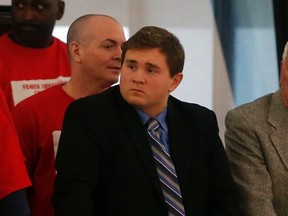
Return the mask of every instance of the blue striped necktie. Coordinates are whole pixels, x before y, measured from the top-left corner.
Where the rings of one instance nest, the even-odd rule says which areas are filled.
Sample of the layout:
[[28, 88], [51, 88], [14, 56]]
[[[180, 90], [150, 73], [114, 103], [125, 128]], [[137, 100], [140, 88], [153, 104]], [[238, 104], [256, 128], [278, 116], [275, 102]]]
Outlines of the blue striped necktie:
[[168, 209], [169, 216], [184, 216], [185, 214], [184, 207], [182, 202], [182, 198], [177, 177], [173, 163], [169, 154], [165, 149], [164, 145], [160, 141], [160, 137], [159, 133], [157, 129], [159, 128], [159, 124], [157, 120], [151, 118], [148, 122], [148, 126], [147, 131], [149, 135], [149, 140], [152, 150], [153, 156], [155, 160], [156, 167], [160, 181], [163, 193]]

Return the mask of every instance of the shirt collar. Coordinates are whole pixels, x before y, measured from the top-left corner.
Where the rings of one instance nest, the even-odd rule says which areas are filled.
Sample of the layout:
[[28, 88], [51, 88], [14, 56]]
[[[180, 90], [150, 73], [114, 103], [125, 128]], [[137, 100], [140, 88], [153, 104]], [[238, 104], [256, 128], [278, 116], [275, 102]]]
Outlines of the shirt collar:
[[[168, 128], [166, 120], [167, 111], [167, 107], [165, 107], [165, 109], [155, 117], [153, 118], [157, 119], [157, 120], [162, 128], [168, 133]], [[136, 109], [136, 110], [140, 117], [143, 125], [145, 125], [151, 117], [142, 111], [138, 109]]]

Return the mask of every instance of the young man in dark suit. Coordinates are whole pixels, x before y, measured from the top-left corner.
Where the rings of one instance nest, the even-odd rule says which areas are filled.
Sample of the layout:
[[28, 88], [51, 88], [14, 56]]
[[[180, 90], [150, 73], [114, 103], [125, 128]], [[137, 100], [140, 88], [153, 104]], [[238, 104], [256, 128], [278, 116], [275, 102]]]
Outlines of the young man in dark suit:
[[122, 46], [122, 63], [120, 84], [100, 94], [75, 101], [67, 108], [56, 161], [57, 176], [55, 188], [54, 201], [57, 216], [89, 216], [93, 215], [110, 216], [120, 215], [131, 216], [165, 216], [169, 215], [204, 216], [232, 216], [238, 214], [233, 182], [224, 149], [218, 134], [218, 128], [215, 113], [201, 106], [180, 101], [169, 94], [176, 89], [183, 77], [184, 51], [179, 41], [174, 35], [162, 28], [150, 26], [142, 28]]

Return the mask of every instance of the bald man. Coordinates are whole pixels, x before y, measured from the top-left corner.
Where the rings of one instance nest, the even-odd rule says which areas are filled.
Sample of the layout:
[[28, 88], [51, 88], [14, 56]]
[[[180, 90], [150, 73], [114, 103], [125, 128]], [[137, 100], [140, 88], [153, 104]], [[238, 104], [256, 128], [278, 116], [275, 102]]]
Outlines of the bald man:
[[56, 175], [54, 165], [65, 110], [70, 103], [76, 99], [90, 95], [99, 93], [108, 88], [118, 81], [121, 63], [121, 46], [125, 39], [123, 28], [114, 18], [104, 15], [89, 14], [81, 17], [74, 21], [69, 29], [67, 39], [68, 53], [71, 66], [71, 78], [65, 85], [58, 85], [37, 94], [23, 101], [17, 105], [12, 113], [21, 142], [22, 149], [27, 161], [27, 167], [33, 186], [28, 192], [29, 203], [31, 210], [33, 216], [51, 216], [55, 215], [52, 204], [51, 199], [53, 191], [55, 176]]

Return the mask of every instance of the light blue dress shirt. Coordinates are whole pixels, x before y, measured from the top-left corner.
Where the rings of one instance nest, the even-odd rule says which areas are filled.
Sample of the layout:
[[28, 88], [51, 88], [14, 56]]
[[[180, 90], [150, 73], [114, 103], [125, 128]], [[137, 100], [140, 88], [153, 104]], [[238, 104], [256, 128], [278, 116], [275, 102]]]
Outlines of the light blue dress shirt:
[[[156, 118], [159, 123], [160, 127], [158, 129], [160, 135], [160, 139], [161, 143], [165, 146], [163, 146], [168, 153], [170, 153], [169, 143], [168, 136], [168, 128], [166, 120], [167, 110], [167, 106], [164, 110], [155, 117], [154, 118], [155, 120]], [[137, 109], [136, 110], [140, 116], [141, 120], [143, 125], [145, 125], [151, 117], [145, 113]]]

